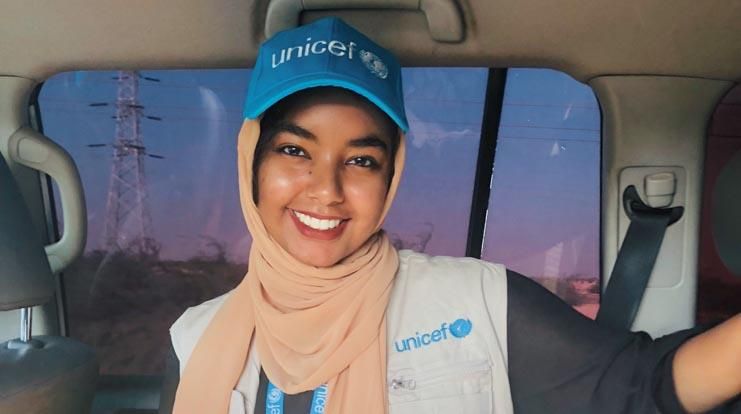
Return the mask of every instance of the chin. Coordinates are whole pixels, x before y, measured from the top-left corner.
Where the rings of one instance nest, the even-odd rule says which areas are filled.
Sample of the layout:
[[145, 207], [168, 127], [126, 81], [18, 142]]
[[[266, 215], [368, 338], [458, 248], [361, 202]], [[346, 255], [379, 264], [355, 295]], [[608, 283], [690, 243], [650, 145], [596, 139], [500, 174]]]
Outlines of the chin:
[[338, 261], [332, 261], [329, 260], [325, 261], [315, 261], [311, 263], [309, 263], [310, 265], [315, 267], [326, 268], [334, 266]]
[[316, 267], [330, 267], [342, 260], [342, 258], [338, 258], [334, 255], [330, 255], [325, 253], [312, 253], [308, 251], [303, 251], [299, 254], [295, 254], [298, 252], [290, 252], [296, 259], [305, 264]]

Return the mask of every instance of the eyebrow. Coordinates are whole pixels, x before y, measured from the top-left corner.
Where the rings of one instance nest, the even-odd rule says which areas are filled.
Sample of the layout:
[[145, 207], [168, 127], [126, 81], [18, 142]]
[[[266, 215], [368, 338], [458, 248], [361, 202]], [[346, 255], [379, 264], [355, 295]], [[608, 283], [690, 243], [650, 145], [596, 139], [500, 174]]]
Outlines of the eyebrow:
[[383, 151], [388, 152], [388, 146], [384, 140], [375, 135], [369, 135], [361, 138], [350, 140], [349, 146], [358, 148], [367, 147], [377, 147], [382, 149]]
[[[388, 152], [388, 146], [386, 142], [374, 134], [371, 134], [360, 138], [354, 139], [349, 142], [349, 146], [354, 148], [373, 147], [380, 148], [386, 152]], [[311, 132], [295, 124], [288, 122], [281, 122], [276, 127], [276, 134], [282, 132], [286, 132], [305, 139], [316, 141], [317, 137]]]
[[302, 138], [308, 139], [314, 141], [317, 139], [315, 135], [309, 131], [295, 124], [288, 122], [279, 122], [275, 129], [276, 135], [281, 132], [287, 132]]

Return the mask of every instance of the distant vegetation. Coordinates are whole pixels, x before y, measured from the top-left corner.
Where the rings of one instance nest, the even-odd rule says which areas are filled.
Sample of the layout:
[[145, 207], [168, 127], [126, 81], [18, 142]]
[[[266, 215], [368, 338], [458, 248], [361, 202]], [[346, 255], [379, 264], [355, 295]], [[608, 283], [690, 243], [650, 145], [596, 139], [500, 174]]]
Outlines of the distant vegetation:
[[122, 253], [109, 254], [103, 251], [94, 251], [87, 254], [64, 272], [64, 279], [70, 335], [98, 348], [102, 374], [157, 374], [162, 372], [169, 343], [169, 328], [185, 309], [222, 294], [236, 286], [246, 273], [247, 265], [229, 262], [222, 253], [224, 249], [215, 248], [216, 254], [209, 257], [202, 256], [183, 261], [159, 260], [154, 256], [129, 255]]
[[581, 275], [571, 275], [564, 277], [534, 277], [533, 279], [559, 297], [578, 311], [588, 317], [594, 318], [599, 308], [600, 292], [600, 282], [598, 278]]
[[[101, 364], [101, 373], [121, 375], [160, 374], [164, 368], [166, 355], [169, 348], [169, 327], [188, 308], [229, 291], [241, 281], [247, 270], [247, 264], [231, 262], [222, 243], [210, 238], [206, 242], [207, 251], [187, 260], [161, 260], [156, 255], [128, 254], [124, 252], [110, 253], [100, 250], [89, 252], [63, 273], [70, 335], [97, 348]], [[599, 280], [574, 275], [566, 278], [536, 278], [534, 279], [583, 313], [593, 317], [599, 304]], [[413, 237], [403, 239], [395, 234], [389, 235], [397, 248], [409, 248], [423, 252], [434, 232], [431, 223]]]
[[432, 238], [434, 231], [434, 225], [429, 222], [425, 222], [422, 229], [412, 236], [403, 237], [396, 233], [389, 234], [389, 238], [393, 246], [398, 250], [407, 249], [425, 253], [427, 245]]

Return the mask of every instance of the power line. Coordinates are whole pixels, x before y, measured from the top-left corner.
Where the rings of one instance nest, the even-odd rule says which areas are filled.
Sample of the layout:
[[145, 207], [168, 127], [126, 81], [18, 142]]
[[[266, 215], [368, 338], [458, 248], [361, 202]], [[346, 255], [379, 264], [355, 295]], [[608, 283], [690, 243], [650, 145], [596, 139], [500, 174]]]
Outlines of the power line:
[[503, 124], [499, 127], [515, 128], [538, 129], [546, 129], [561, 130], [578, 131], [597, 132], [601, 132], [601, 129], [587, 128], [561, 127], [551, 126], [527, 125], [509, 125]]
[[560, 142], [579, 142], [593, 144], [600, 144], [600, 140], [575, 139], [569, 138], [549, 138], [529, 137], [507, 136], [499, 136], [497, 140], [510, 140], [514, 141], [518, 140], [543, 141], [555, 143]]

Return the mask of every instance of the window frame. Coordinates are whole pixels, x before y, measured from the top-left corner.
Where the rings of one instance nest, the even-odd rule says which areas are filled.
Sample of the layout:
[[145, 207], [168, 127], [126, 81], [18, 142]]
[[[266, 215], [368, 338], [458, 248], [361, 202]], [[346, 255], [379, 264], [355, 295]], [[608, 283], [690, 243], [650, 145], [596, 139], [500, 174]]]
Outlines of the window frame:
[[475, 172], [469, 221], [467, 243], [465, 252], [466, 256], [480, 259], [482, 253], [491, 188], [491, 181], [493, 174], [494, 162], [496, 151], [499, 127], [503, 105], [507, 74], [507, 69], [489, 68], [485, 97], [482, 123], [477, 162]]
[[[489, 67], [488, 71], [480, 137], [474, 176], [466, 241], [465, 256], [480, 259], [482, 254], [486, 228], [495, 158], [498, 141], [499, 127], [502, 114], [508, 69]], [[47, 223], [47, 231], [50, 241], [59, 238], [59, 227], [54, 200], [52, 179], [44, 174], [41, 181], [41, 189], [44, 200]], [[57, 276], [56, 302], [60, 332], [65, 336], [69, 335], [68, 324], [68, 315], [65, 297], [64, 272]], [[38, 97], [45, 83], [41, 82], [36, 88], [29, 101], [29, 116], [33, 127], [43, 134], [43, 121]], [[603, 184], [601, 176], [599, 180], [601, 193]], [[599, 208], [602, 209], [602, 199], [600, 195]], [[604, 275], [599, 274], [600, 284]], [[600, 222], [599, 226], [601, 234], [602, 227]], [[599, 262], [603, 261], [600, 254]]]

